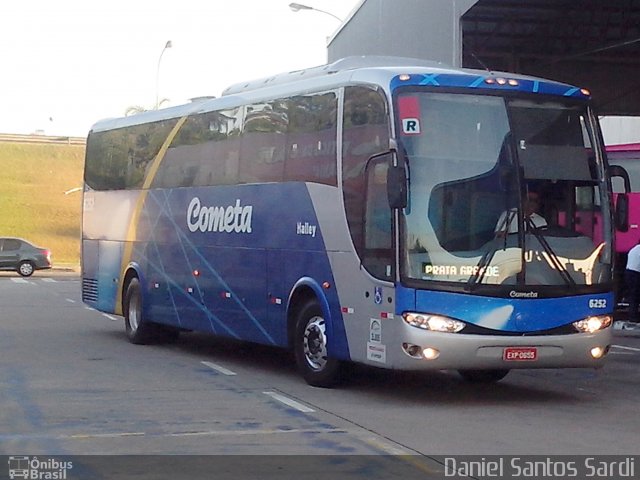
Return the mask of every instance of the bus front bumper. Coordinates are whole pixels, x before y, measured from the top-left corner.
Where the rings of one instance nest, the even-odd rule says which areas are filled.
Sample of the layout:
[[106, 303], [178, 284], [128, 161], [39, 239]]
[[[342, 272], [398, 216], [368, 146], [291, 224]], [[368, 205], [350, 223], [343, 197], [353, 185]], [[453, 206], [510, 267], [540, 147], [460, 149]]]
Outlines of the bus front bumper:
[[403, 332], [395, 340], [393, 346], [387, 345], [387, 360], [395, 368], [411, 370], [442, 369], [523, 369], [546, 368], [599, 368], [603, 366], [605, 358], [611, 345], [611, 327], [594, 333], [581, 333], [562, 335], [520, 336], [500, 336], [428, 332], [410, 328], [402, 328]]

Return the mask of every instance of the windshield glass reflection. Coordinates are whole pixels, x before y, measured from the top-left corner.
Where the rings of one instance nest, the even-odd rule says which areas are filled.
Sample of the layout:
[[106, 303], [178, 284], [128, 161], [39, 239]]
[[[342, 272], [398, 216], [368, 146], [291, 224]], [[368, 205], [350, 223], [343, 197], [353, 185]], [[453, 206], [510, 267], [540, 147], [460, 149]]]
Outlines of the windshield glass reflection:
[[417, 131], [402, 137], [410, 168], [409, 204], [405, 214], [403, 274], [410, 279], [437, 282], [461, 282], [471, 285], [483, 284], [506, 285], [591, 285], [610, 281], [611, 241], [606, 235], [609, 219], [608, 203], [601, 188], [604, 170], [592, 147], [594, 138], [585, 107], [574, 103], [544, 102], [477, 95], [412, 92], [400, 96], [400, 118], [407, 104], [419, 123]]

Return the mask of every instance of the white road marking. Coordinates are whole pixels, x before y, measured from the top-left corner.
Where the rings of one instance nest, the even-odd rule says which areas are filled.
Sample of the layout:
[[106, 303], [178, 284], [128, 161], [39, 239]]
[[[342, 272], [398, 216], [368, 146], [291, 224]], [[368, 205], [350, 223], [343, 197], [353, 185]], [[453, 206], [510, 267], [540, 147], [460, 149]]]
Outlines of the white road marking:
[[640, 352], [640, 348], [631, 347], [620, 345], [612, 345], [612, 348], [618, 348], [623, 350], [627, 350], [635, 352]]
[[307, 433], [349, 433], [349, 431], [344, 429], [330, 428], [303, 428], [299, 429], [289, 429], [285, 430], [281, 429], [221, 430], [173, 432], [164, 433], [134, 432], [92, 433], [84, 434], [80, 433], [74, 434], [64, 434], [55, 436], [56, 439], [80, 439], [103, 438], [112, 438], [137, 436], [158, 437], [180, 437], [203, 436], [233, 436], [256, 435], [288, 434]]
[[237, 375], [236, 374], [236, 373], [221, 366], [217, 364], [210, 362], [202, 361], [201, 363], [206, 366], [224, 375], [231, 376]]
[[75, 300], [67, 298], [64, 300], [70, 303], [76, 303]]
[[116, 433], [94, 434], [81, 434], [61, 435], [56, 438], [78, 439], [101, 438], [116, 438], [121, 437], [140, 436], [144, 436], [147, 434], [144, 432], [124, 432], [120, 433]]
[[185, 432], [169, 433], [168, 436], [178, 437], [185, 436], [216, 436], [239, 435], [264, 435], [279, 434], [302, 433], [321, 433], [325, 432], [338, 433], [348, 433], [348, 430], [329, 428], [328, 429], [322, 428], [314, 429], [289, 429], [285, 430], [279, 429], [268, 429], [246, 430], [223, 430], [203, 431]]
[[410, 455], [414, 453], [406, 449], [393, 445], [388, 442], [382, 440], [381, 438], [373, 436], [368, 433], [365, 435], [360, 437], [361, 440], [373, 447], [386, 453], [387, 454], [397, 456], [403, 456]]
[[316, 411], [296, 401], [285, 396], [272, 391], [267, 391], [262, 393], [267, 395], [278, 401], [299, 411], [305, 413], [309, 413]]
[[46, 277], [48, 278], [44, 278], [40, 279], [44, 282], [51, 283], [57, 283], [57, 280], [53, 279], [54, 278], [50, 278]]
[[102, 315], [110, 320], [115, 321], [120, 321], [117, 318], [105, 313], [102, 314]]
[[11, 281], [15, 283], [30, 284], [32, 284], [33, 283], [23, 278], [11, 278]]

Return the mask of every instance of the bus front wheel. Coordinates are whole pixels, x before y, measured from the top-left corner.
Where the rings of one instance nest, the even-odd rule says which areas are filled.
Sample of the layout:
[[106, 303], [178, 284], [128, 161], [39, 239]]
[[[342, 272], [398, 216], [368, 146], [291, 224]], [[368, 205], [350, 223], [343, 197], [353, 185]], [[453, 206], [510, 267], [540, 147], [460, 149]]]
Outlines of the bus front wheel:
[[298, 370], [309, 385], [320, 387], [331, 387], [339, 381], [340, 367], [340, 361], [328, 356], [328, 339], [326, 329], [326, 322], [323, 316], [322, 310], [316, 301], [311, 301], [304, 305], [298, 314], [295, 331], [294, 342], [294, 351]]
[[459, 370], [458, 372], [465, 381], [472, 383], [494, 383], [501, 380], [508, 374], [510, 370], [506, 369], [494, 369], [490, 370]]

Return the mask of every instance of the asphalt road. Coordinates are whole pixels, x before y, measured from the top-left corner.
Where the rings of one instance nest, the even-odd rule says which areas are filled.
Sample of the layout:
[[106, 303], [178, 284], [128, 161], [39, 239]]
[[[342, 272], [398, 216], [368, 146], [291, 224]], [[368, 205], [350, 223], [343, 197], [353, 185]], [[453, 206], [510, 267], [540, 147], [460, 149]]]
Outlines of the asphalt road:
[[[454, 372], [402, 373], [357, 366], [350, 368], [348, 382], [336, 389], [309, 388], [296, 372], [289, 352], [195, 334], [183, 334], [175, 344], [158, 346], [135, 346], [126, 341], [122, 318], [100, 313], [81, 304], [80, 280], [75, 272], [39, 272], [27, 280], [11, 274], [0, 274], [0, 455], [325, 455], [365, 459], [368, 466], [379, 456], [411, 455], [403, 464], [417, 468], [429, 478], [442, 478], [437, 455], [639, 455], [640, 332], [617, 332], [607, 365], [599, 371], [582, 369], [513, 371], [497, 385], [466, 385]], [[398, 468], [379, 464], [374, 471], [358, 470], [357, 478], [396, 478]]]

